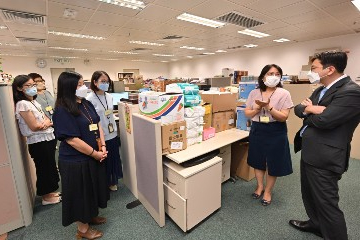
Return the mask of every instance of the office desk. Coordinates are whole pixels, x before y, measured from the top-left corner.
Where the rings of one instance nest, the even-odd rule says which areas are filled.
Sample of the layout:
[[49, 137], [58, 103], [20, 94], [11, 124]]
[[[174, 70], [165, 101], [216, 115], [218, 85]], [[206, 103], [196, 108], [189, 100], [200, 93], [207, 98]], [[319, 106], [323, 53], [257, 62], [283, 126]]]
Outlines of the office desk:
[[209, 139], [198, 144], [193, 145], [184, 150], [171, 154], [166, 155], [166, 157], [179, 164], [212, 151], [220, 148], [240, 140], [249, 136], [249, 132], [233, 128], [215, 134], [215, 137]]

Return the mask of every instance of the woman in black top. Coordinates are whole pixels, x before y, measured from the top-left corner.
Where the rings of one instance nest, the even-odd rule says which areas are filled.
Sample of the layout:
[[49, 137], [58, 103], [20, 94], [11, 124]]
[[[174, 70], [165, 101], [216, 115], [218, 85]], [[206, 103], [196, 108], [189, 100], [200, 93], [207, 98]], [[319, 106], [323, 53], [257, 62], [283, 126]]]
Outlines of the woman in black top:
[[87, 89], [80, 74], [73, 72], [64, 72], [60, 74], [58, 81], [58, 90], [53, 119], [56, 138], [61, 141], [59, 149], [59, 168], [62, 181], [62, 222], [63, 226], [67, 226], [77, 221], [77, 238], [98, 239], [104, 234], [100, 231], [90, 228], [88, 224], [101, 224], [106, 222], [106, 218], [98, 216], [99, 212], [98, 208], [106, 208], [109, 197], [109, 192], [107, 187], [105, 163], [103, 161], [107, 156], [103, 132], [99, 123], [100, 119], [93, 105], [85, 99], [87, 93]]

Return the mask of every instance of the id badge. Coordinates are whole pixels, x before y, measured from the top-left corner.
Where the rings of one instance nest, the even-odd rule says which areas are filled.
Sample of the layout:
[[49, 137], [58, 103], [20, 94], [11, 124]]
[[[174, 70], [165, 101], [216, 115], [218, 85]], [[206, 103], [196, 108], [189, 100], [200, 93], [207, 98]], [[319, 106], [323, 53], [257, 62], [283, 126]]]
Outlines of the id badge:
[[89, 128], [90, 131], [94, 131], [98, 130], [98, 125], [96, 124], [91, 124], [90, 123]]
[[107, 116], [111, 114], [112, 114], [112, 110], [110, 109], [105, 111], [105, 116]]
[[48, 106], [44, 109], [48, 112], [52, 112], [53, 110], [52, 106]]
[[114, 132], [114, 128], [112, 123], [109, 123], [108, 126], [109, 133], [110, 133]]
[[270, 122], [270, 118], [267, 116], [263, 116], [265, 115], [259, 117], [261, 118], [259, 119], [261, 123], [269, 123]]

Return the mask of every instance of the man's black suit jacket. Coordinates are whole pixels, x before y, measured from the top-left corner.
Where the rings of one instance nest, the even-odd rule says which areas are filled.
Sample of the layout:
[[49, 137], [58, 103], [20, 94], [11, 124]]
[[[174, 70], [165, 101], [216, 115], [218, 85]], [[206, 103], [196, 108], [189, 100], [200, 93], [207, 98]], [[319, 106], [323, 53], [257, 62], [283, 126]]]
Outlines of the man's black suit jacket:
[[[347, 170], [351, 147], [350, 145], [354, 132], [360, 121], [360, 86], [351, 80], [350, 77], [345, 77], [336, 83], [328, 89], [318, 104], [320, 92], [324, 87], [317, 88], [310, 97], [313, 105], [319, 105], [327, 107], [322, 113], [317, 115], [313, 114], [305, 115], [303, 114], [305, 106], [298, 104], [295, 108], [295, 113], [299, 118], [304, 118], [302, 127], [295, 136], [294, 143], [294, 148], [296, 152], [302, 149], [302, 160], [307, 163], [318, 168], [329, 170], [341, 174]], [[308, 126], [300, 138], [300, 131], [306, 125]]]

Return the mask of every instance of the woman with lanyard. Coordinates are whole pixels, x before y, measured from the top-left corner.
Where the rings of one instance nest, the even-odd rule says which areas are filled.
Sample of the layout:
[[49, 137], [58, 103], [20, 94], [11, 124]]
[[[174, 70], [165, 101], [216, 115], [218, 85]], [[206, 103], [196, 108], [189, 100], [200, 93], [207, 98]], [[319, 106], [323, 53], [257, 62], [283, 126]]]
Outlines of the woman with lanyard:
[[111, 95], [105, 92], [108, 90], [110, 80], [109, 76], [106, 72], [102, 71], [95, 71], [92, 76], [90, 86], [93, 92], [92, 92], [87, 96], [87, 100], [91, 102], [94, 106], [97, 112], [100, 117], [100, 123], [103, 129], [107, 148], [108, 154], [107, 158], [105, 162], [106, 168], [108, 185], [110, 190], [115, 191], [117, 190], [118, 179], [122, 178], [123, 176], [119, 150], [120, 144], [120, 140], [117, 134], [117, 126], [113, 114], [113, 100]]
[[[252, 195], [253, 199], [258, 199], [263, 195], [261, 202], [262, 206], [267, 206], [271, 204], [272, 198], [272, 193], [277, 177], [289, 175], [293, 172], [288, 139], [287, 134], [287, 128], [286, 121], [289, 115], [290, 110], [294, 106], [290, 94], [287, 90], [283, 89], [280, 80], [282, 76], [282, 69], [274, 64], [264, 66], [258, 79], [259, 88], [251, 91], [246, 103], [245, 115], [252, 120], [252, 123], [249, 136], [249, 143], [248, 164], [255, 169], [255, 174], [257, 182], [257, 187], [255, 191]], [[264, 179], [266, 171], [266, 186], [264, 186]]]
[[45, 81], [40, 74], [36, 73], [31, 73], [27, 75], [34, 80], [34, 81], [37, 85], [37, 102], [39, 102], [43, 110], [47, 117], [51, 120], [53, 114], [55, 101], [54, 98], [48, 90], [47, 92], [45, 85]]
[[107, 152], [101, 125], [99, 123], [100, 119], [93, 105], [85, 99], [88, 90], [80, 74], [73, 72], [64, 72], [59, 75], [57, 97], [53, 119], [56, 138], [61, 141], [59, 149], [59, 168], [62, 181], [62, 222], [63, 226], [67, 226], [75, 222], [77, 223], [77, 238], [97, 239], [103, 236], [102, 232], [89, 227], [89, 224], [102, 224], [106, 222], [106, 218], [98, 216], [99, 212], [99, 208], [106, 208], [109, 197], [109, 192], [106, 186], [106, 170], [104, 160], [107, 156]]
[[21, 134], [26, 137], [29, 152], [35, 164], [37, 180], [36, 181], [37, 195], [42, 197], [42, 205], [56, 204], [61, 201], [61, 197], [59, 197], [59, 193], [55, 192], [59, 187], [59, 177], [55, 160], [55, 153], [56, 141], [53, 132], [52, 123], [42, 110], [41, 105], [36, 100], [37, 89], [33, 79], [26, 75], [20, 75], [15, 77], [14, 81], [12, 85], [14, 103], [16, 104], [16, 114]]

